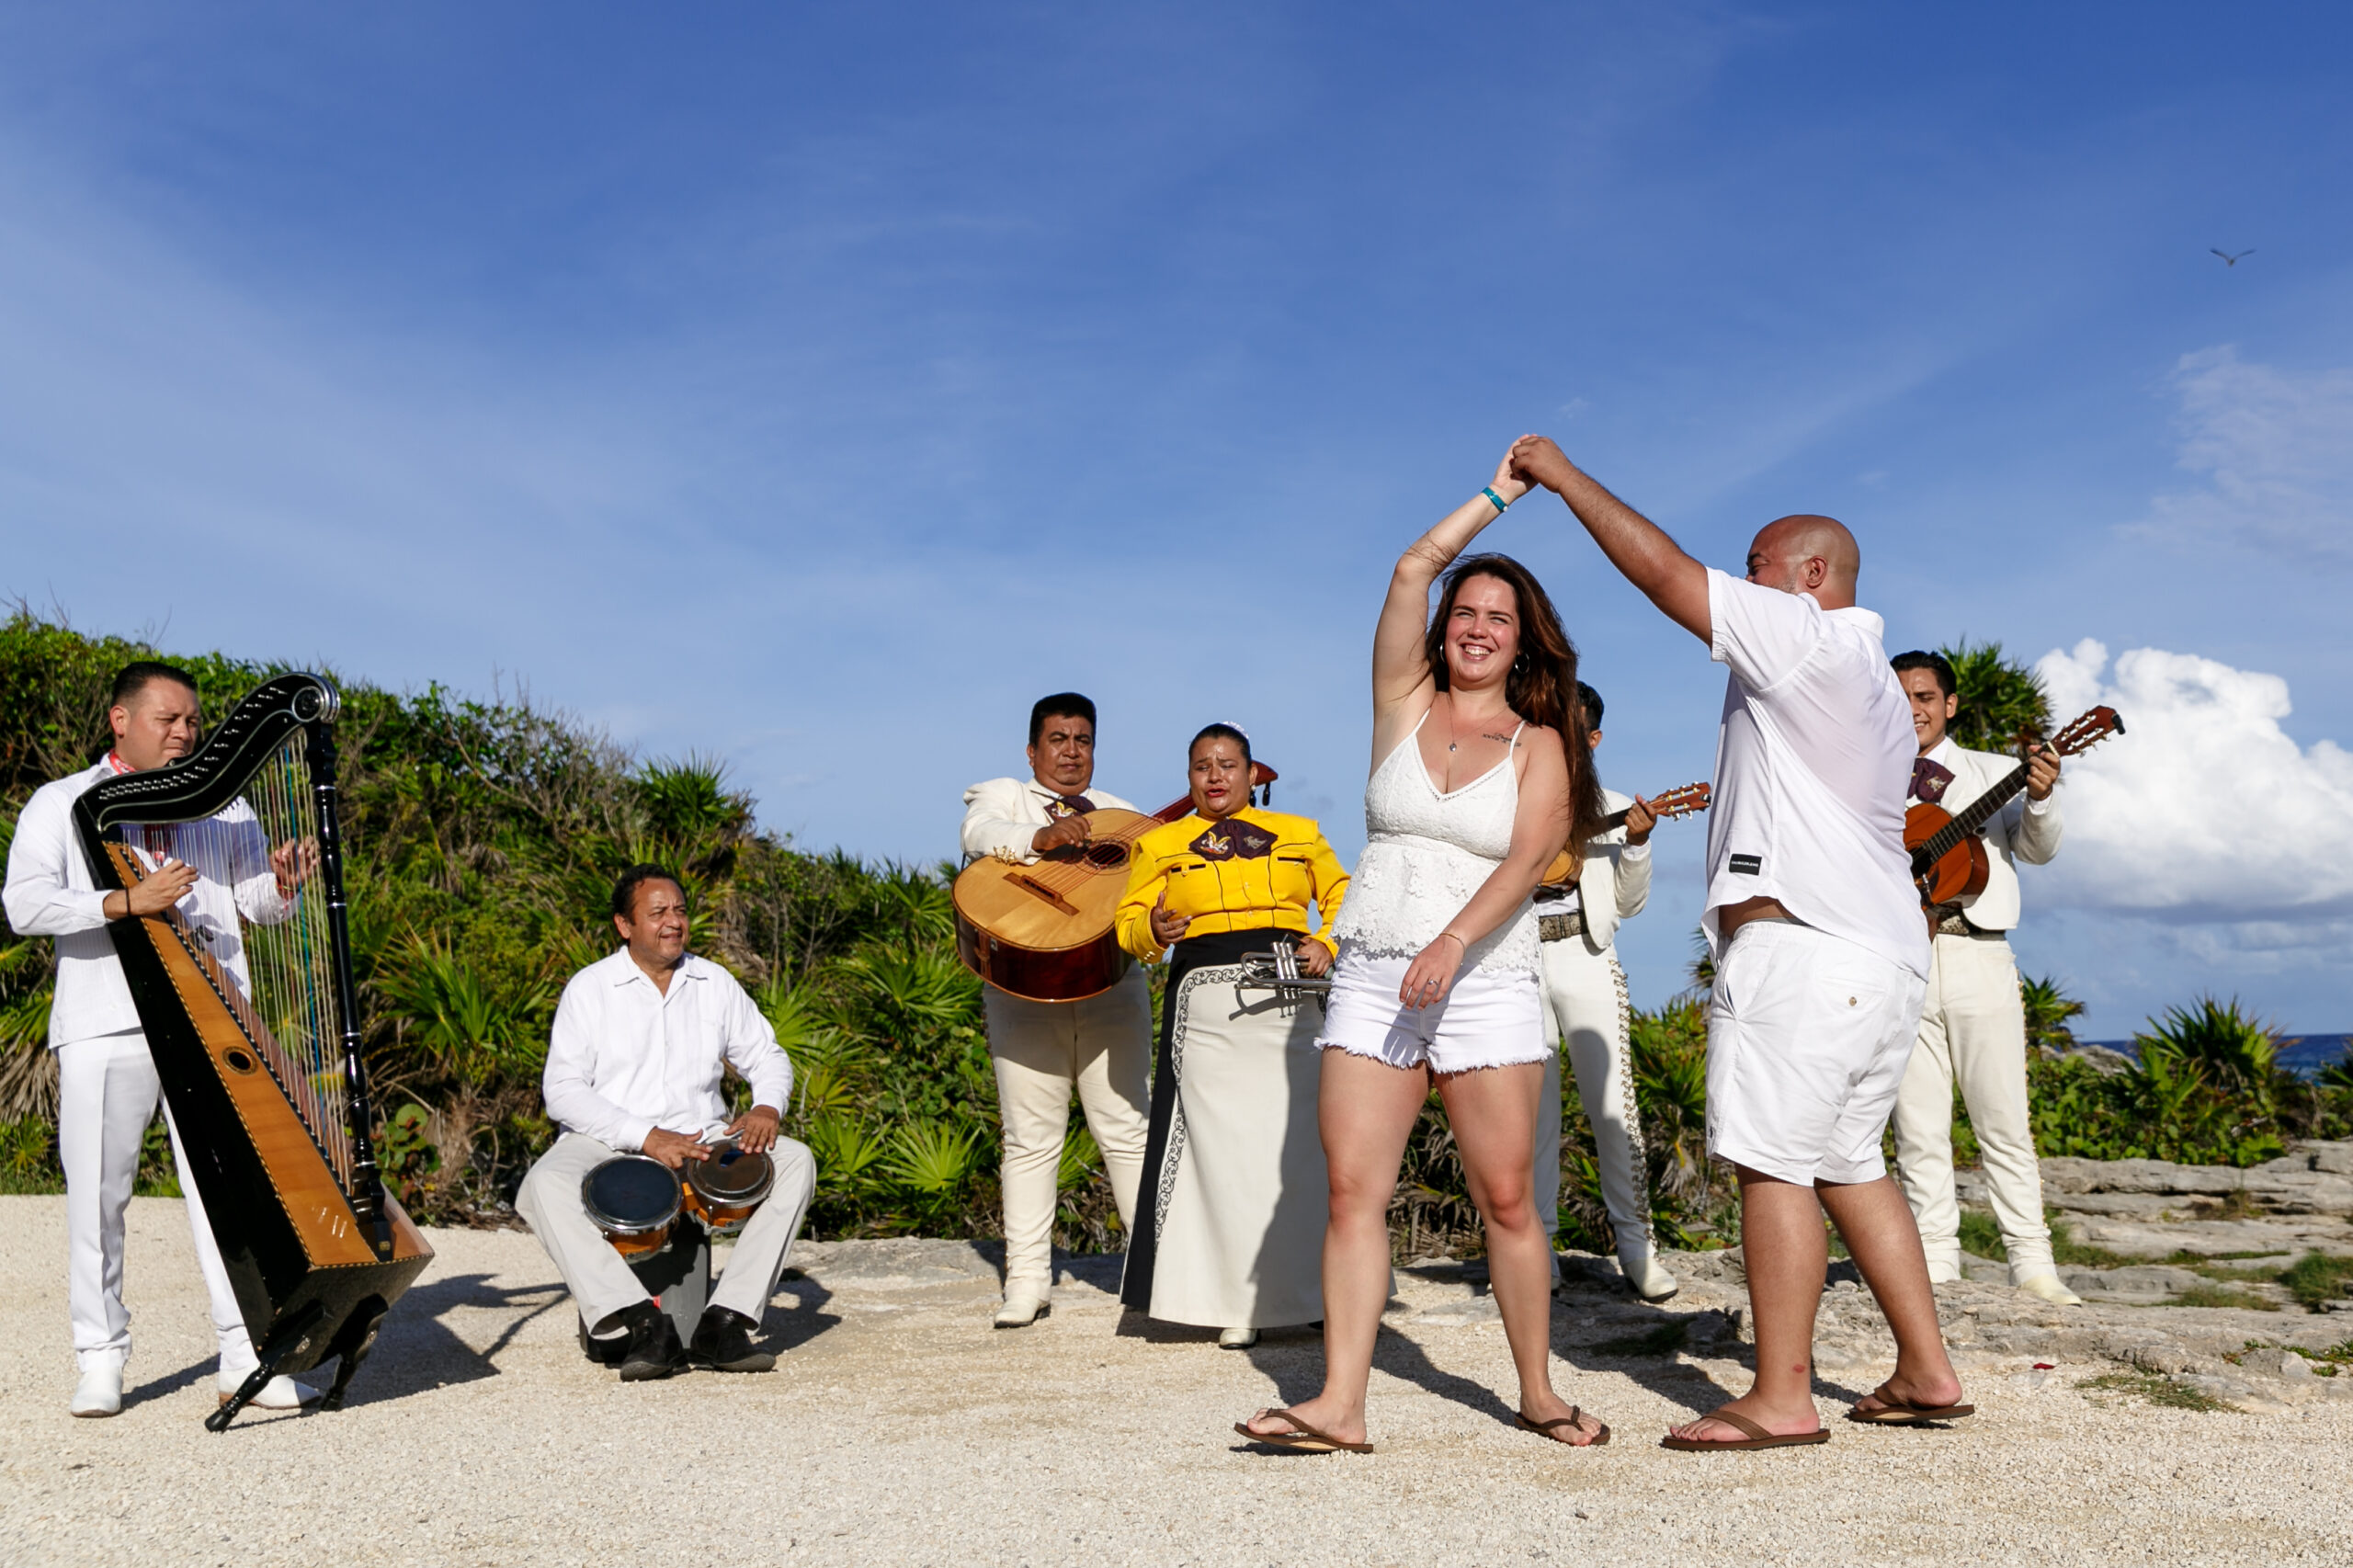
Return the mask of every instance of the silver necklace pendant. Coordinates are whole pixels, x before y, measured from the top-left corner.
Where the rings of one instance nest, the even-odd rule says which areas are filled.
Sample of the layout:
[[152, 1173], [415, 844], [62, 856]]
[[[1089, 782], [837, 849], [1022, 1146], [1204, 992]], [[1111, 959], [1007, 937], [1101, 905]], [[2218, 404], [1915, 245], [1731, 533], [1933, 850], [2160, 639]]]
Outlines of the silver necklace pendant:
[[1449, 749], [1450, 753], [1456, 752], [1459, 748], [1457, 744], [1453, 742], [1449, 742]]

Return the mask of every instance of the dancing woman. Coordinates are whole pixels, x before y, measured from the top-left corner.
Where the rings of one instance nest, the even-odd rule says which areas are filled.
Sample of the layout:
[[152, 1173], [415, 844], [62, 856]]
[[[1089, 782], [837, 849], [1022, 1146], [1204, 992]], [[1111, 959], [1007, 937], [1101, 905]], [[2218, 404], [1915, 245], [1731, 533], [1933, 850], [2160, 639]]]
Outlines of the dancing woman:
[[[1520, 1426], [1573, 1447], [1607, 1441], [1608, 1427], [1561, 1400], [1549, 1376], [1551, 1244], [1532, 1204], [1532, 1143], [1545, 1056], [1533, 888], [1574, 830], [1580, 844], [1599, 831], [1600, 801], [1576, 698], [1575, 653], [1534, 575], [1500, 554], [1455, 558], [1528, 487], [1505, 464], [1490, 485], [1411, 545], [1396, 565], [1376, 631], [1373, 654], [1374, 764], [1365, 797], [1368, 842], [1336, 932], [1340, 946], [1324, 1028], [1319, 1116], [1331, 1187], [1323, 1262], [1327, 1379], [1320, 1394], [1292, 1408], [1263, 1410], [1235, 1430], [1260, 1442], [1295, 1449], [1367, 1450], [1365, 1401], [1375, 1340], [1392, 1279], [1387, 1212], [1408, 1137], [1434, 1082], [1443, 1101], [1487, 1240], [1492, 1285], [1518, 1375]], [[1436, 617], [1427, 618], [1431, 585], [1446, 573]]]
[[[1234, 726], [1212, 723], [1189, 746], [1192, 813], [1140, 839], [1116, 925], [1122, 947], [1144, 961], [1169, 959], [1142, 1186], [1126, 1259], [1121, 1301], [1158, 1320], [1222, 1328], [1222, 1346], [1247, 1350], [1264, 1327], [1310, 1324], [1324, 1317], [1317, 1256], [1326, 1225], [1325, 1164], [1317, 1131], [1320, 1004], [1245, 984], [1245, 960], [1290, 948], [1302, 973], [1321, 977], [1334, 960], [1330, 928], [1350, 880], [1314, 821], [1252, 804], [1250, 743]], [[1321, 930], [1309, 922], [1311, 903], [1322, 914]]]

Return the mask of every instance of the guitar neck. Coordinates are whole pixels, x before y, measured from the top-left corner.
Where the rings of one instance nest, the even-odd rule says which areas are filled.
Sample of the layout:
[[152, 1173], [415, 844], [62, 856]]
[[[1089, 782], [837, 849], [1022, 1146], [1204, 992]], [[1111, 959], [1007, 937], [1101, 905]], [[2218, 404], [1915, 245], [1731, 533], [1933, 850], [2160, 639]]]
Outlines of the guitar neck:
[[2014, 770], [1957, 814], [1921, 847], [1919, 854], [1924, 863], [1934, 863], [1967, 837], [1979, 832], [1989, 820], [2024, 789], [2028, 776], [2027, 765], [2020, 763]]

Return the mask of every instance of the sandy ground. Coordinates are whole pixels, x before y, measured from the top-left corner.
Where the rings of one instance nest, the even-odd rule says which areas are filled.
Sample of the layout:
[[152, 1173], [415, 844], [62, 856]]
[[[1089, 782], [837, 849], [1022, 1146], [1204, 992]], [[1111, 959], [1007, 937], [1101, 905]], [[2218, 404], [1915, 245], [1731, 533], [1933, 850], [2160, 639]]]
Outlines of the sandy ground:
[[[1942, 1430], [1871, 1429], [1834, 1419], [1887, 1369], [1869, 1347], [1817, 1385], [1832, 1443], [1759, 1455], [1679, 1456], [1654, 1446], [1665, 1426], [1746, 1386], [1729, 1287], [1699, 1281], [1662, 1309], [1633, 1303], [1595, 1270], [1565, 1295], [1554, 1319], [1560, 1386], [1616, 1426], [1609, 1448], [1573, 1452], [1510, 1426], [1508, 1356], [1489, 1300], [1459, 1271], [1402, 1277], [1372, 1388], [1374, 1456], [1279, 1456], [1242, 1444], [1228, 1425], [1255, 1407], [1313, 1391], [1321, 1351], [1308, 1335], [1272, 1335], [1254, 1353], [1221, 1352], [1209, 1334], [1149, 1328], [1116, 1309], [1114, 1260], [1077, 1260], [1059, 1286], [1053, 1317], [1028, 1332], [992, 1332], [993, 1271], [973, 1248], [938, 1242], [809, 1246], [767, 1320], [783, 1358], [777, 1373], [624, 1386], [581, 1358], [570, 1307], [538, 1246], [523, 1233], [436, 1233], [437, 1262], [400, 1306], [343, 1413], [245, 1417], [223, 1437], [200, 1429], [212, 1401], [210, 1333], [178, 1203], [133, 1203], [127, 1290], [138, 1336], [125, 1413], [107, 1422], [70, 1419], [62, 1199], [0, 1197], [0, 1249], [16, 1287], [0, 1303], [0, 1559], [9, 1563], [704, 1563], [722, 1562], [1290, 1564], [1504, 1562], [2353, 1562], [2353, 1401], [2317, 1379], [2258, 1414], [2179, 1412], [2075, 1388], [2114, 1364], [2090, 1359], [2036, 1373], [2027, 1353], [1974, 1343], [1955, 1349], [1980, 1415]], [[1666, 1357], [1605, 1352], [1599, 1345], [1680, 1320], [1695, 1348]]]

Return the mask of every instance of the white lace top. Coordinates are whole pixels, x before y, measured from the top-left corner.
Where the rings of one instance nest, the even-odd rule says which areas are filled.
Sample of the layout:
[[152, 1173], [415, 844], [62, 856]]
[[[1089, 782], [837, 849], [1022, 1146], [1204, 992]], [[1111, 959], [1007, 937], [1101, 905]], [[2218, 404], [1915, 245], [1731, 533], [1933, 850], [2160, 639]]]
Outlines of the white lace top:
[[[1365, 794], [1367, 842], [1333, 933], [1337, 942], [1370, 955], [1417, 955], [1457, 915], [1509, 853], [1518, 802], [1517, 728], [1506, 758], [1478, 778], [1448, 793], [1436, 788], [1417, 750], [1419, 724], [1373, 771]], [[1467, 948], [1461, 971], [1538, 972], [1540, 949], [1533, 902], [1526, 901], [1497, 930]]]

